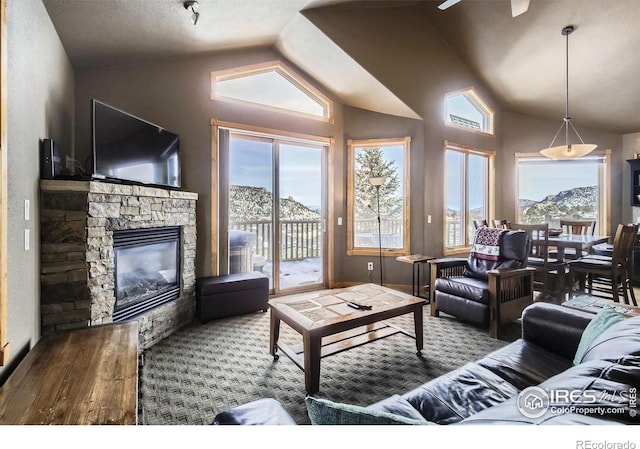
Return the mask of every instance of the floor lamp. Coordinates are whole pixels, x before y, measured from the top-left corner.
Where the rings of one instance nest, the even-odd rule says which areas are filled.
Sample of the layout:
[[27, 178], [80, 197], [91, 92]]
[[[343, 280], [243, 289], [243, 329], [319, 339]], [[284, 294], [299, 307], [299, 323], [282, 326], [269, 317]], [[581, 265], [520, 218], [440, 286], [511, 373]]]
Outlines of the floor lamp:
[[370, 184], [376, 188], [377, 202], [377, 210], [376, 212], [378, 224], [379, 242], [379, 255], [380, 277], [380, 285], [383, 286], [383, 268], [382, 261], [383, 263], [382, 248], [381, 227], [380, 204], [380, 188], [385, 182], [385, 177], [374, 177], [369, 179]]

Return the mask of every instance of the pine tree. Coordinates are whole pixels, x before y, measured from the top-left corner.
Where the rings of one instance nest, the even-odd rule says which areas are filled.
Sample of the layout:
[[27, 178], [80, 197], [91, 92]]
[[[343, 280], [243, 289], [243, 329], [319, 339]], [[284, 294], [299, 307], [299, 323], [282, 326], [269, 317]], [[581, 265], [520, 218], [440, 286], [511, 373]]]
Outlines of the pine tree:
[[397, 195], [396, 191], [400, 185], [398, 170], [395, 161], [385, 161], [382, 156], [382, 147], [370, 147], [360, 149], [356, 152], [355, 159], [354, 175], [355, 199], [355, 206], [357, 214], [361, 216], [365, 214], [367, 209], [366, 202], [369, 202], [375, 213], [377, 207], [376, 188], [370, 184], [369, 179], [377, 177], [385, 177], [385, 182], [380, 188], [380, 216], [397, 217], [401, 216], [403, 199]]

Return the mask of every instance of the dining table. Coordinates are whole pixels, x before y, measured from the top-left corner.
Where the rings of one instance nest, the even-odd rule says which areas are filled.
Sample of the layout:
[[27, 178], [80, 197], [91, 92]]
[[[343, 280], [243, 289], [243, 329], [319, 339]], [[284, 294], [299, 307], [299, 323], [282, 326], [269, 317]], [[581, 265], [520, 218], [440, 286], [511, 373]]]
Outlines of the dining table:
[[565, 248], [574, 248], [578, 256], [583, 252], [596, 245], [609, 242], [610, 236], [588, 235], [564, 234], [564, 233], [556, 236], [549, 235], [548, 240], [548, 247], [557, 247], [557, 259], [560, 261], [565, 261]]

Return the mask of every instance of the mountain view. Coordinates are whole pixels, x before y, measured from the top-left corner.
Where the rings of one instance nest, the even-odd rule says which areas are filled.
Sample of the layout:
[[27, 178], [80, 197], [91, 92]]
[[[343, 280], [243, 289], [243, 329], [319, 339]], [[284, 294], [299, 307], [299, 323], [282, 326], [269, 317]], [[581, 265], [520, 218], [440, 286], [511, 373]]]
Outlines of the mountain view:
[[597, 219], [598, 211], [598, 196], [599, 194], [597, 186], [587, 186], [574, 188], [569, 190], [565, 190], [553, 195], [549, 195], [540, 201], [524, 199], [519, 199], [519, 204], [520, 220], [524, 223], [540, 223], [547, 222], [551, 224], [557, 223], [560, 218], [578, 220]]
[[[233, 185], [230, 187], [229, 204], [230, 221], [234, 222], [271, 220], [273, 207], [273, 194], [265, 188], [261, 187], [256, 187]], [[320, 220], [320, 214], [297, 201], [293, 197], [280, 199], [280, 215], [291, 220]]]
[[[528, 199], [519, 199], [519, 220], [523, 223], [542, 223], [546, 222], [553, 226], [558, 226], [560, 219], [581, 220], [590, 220], [597, 219], [598, 209], [598, 186], [587, 186], [561, 191], [556, 194], [549, 195], [539, 201]], [[459, 220], [459, 210], [447, 208], [447, 222], [455, 222]], [[480, 208], [470, 210], [471, 219], [485, 219]]]

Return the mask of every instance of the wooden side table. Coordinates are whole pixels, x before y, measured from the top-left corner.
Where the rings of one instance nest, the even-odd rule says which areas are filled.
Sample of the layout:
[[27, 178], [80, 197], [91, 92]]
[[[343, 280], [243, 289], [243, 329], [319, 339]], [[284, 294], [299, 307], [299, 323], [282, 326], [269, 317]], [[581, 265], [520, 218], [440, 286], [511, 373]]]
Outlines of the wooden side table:
[[137, 421], [138, 375], [138, 326], [136, 321], [106, 324], [44, 336], [24, 358], [0, 390], [0, 425], [101, 425], [106, 424], [135, 425]]
[[427, 303], [429, 303], [429, 290], [430, 286], [426, 283], [424, 295], [420, 293], [420, 268], [422, 265], [427, 264], [429, 260], [435, 259], [435, 257], [418, 254], [412, 254], [414, 255], [402, 256], [397, 257], [396, 260], [404, 263], [408, 263], [412, 264], [413, 271], [412, 272], [412, 295], [415, 296], [426, 299]]

